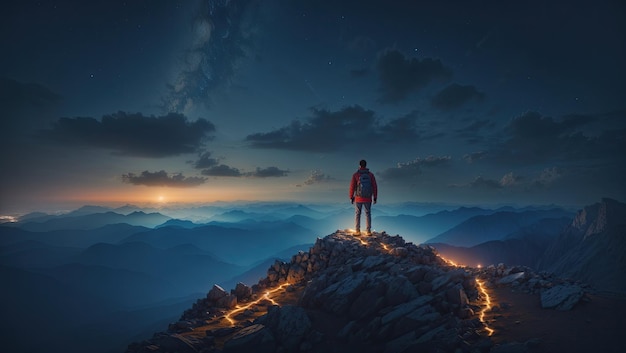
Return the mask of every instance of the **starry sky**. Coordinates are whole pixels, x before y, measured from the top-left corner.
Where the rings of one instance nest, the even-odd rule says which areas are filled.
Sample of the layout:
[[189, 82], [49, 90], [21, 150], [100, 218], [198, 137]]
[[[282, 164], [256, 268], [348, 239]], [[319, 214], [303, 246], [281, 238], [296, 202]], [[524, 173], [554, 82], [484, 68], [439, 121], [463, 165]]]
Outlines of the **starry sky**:
[[0, 18], [2, 54], [0, 58], [1, 147], [0, 214], [53, 209], [85, 204], [174, 203], [246, 200], [314, 202], [348, 202], [348, 183], [362, 158], [379, 180], [379, 202], [440, 202], [460, 204], [541, 204], [586, 205], [605, 197], [625, 200], [626, 156], [626, 6], [620, 1], [373, 1], [369, 0], [39, 1], [6, 1]]

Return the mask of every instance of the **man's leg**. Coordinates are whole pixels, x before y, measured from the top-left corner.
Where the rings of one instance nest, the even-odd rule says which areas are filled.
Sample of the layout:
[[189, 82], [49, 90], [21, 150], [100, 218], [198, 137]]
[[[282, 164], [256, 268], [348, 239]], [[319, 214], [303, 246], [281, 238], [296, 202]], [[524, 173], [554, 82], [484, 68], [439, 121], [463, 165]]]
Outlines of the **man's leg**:
[[368, 203], [364, 203], [365, 208], [366, 222], [366, 227], [367, 235], [370, 235], [371, 233], [371, 202], [366, 202]]
[[360, 232], [360, 222], [362, 209], [363, 203], [356, 202], [355, 205], [355, 230], [358, 235]]

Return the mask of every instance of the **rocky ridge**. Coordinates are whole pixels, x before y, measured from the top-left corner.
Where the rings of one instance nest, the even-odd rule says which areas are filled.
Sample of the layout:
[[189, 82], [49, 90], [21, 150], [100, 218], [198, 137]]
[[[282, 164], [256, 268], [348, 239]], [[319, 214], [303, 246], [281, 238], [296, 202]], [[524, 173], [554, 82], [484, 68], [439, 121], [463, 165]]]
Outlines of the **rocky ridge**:
[[401, 236], [391, 236], [383, 232], [367, 237], [355, 237], [346, 231], [339, 231], [318, 240], [307, 252], [301, 251], [288, 262], [277, 261], [267, 270], [267, 276], [251, 287], [240, 283], [230, 293], [215, 284], [205, 298], [200, 299], [164, 332], [157, 333], [149, 340], [130, 344], [126, 353], [161, 352], [338, 352], [350, 351], [391, 353], [416, 351], [435, 352], [491, 352], [504, 350], [490, 339], [489, 315], [494, 310], [489, 302], [489, 287], [504, 286], [517, 290], [540, 295], [542, 307], [568, 310], [586, 297], [584, 285], [558, 279], [546, 273], [537, 274], [527, 267], [508, 267], [503, 264], [479, 269], [455, 265], [439, 256], [434, 248], [405, 242]]

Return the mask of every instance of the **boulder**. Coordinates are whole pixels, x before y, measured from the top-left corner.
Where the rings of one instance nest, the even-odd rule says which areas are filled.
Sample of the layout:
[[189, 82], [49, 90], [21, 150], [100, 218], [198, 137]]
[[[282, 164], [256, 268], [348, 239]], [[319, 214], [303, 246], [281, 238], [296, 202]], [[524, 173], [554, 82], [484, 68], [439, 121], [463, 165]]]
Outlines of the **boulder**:
[[276, 348], [275, 340], [269, 329], [261, 324], [254, 324], [242, 329], [233, 335], [230, 339], [225, 342], [223, 352], [226, 353], [245, 353], [249, 352], [264, 353], [270, 353], [275, 352]]
[[542, 308], [553, 308], [559, 310], [564, 310], [564, 311], [572, 309], [582, 298], [584, 294], [583, 289], [577, 285], [558, 285], [541, 292], [541, 302]]
[[234, 291], [230, 294], [234, 294], [237, 298], [238, 301], [242, 301], [251, 297], [252, 295], [252, 289], [248, 286], [240, 282], [236, 285]]
[[220, 299], [224, 297], [229, 294], [223, 289], [223, 288], [216, 284], [214, 284], [212, 288], [208, 293], [207, 295], [207, 299], [212, 302], [216, 302]]
[[216, 303], [218, 307], [230, 309], [234, 308], [237, 304], [237, 297], [234, 295], [227, 294], [227, 295], [219, 299]]
[[258, 319], [257, 322], [261, 323], [270, 329], [278, 344], [289, 352], [297, 351], [305, 336], [311, 328], [312, 324], [305, 310], [301, 307], [287, 305], [282, 307], [274, 306], [269, 309], [267, 315]]

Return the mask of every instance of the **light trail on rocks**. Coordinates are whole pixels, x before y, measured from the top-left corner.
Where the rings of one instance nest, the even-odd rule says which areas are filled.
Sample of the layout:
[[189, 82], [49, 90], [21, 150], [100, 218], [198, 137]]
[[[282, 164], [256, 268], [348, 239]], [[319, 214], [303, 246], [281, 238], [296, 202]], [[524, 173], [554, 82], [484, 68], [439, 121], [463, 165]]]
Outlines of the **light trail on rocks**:
[[224, 316], [234, 327], [237, 321], [232, 317], [236, 314], [244, 311], [260, 303], [261, 301], [266, 300], [272, 303], [272, 305], [280, 305], [275, 300], [273, 295], [284, 289], [291, 284], [286, 282], [270, 290], [267, 290], [263, 295], [263, 296], [257, 299], [242, 306], [238, 305]]
[[[476, 276], [475, 281], [481, 295], [484, 299], [484, 304], [478, 314], [479, 315], [479, 319], [490, 337], [496, 331], [489, 326], [485, 319], [486, 311], [491, 310], [492, 306], [491, 298], [485, 286], [484, 287], [484, 282], [480, 281]], [[448, 264], [454, 267], [468, 267], [466, 266], [457, 264], [453, 261], [443, 257], [439, 254], [437, 254], [440, 258]], [[478, 268], [481, 268], [480, 264]]]

